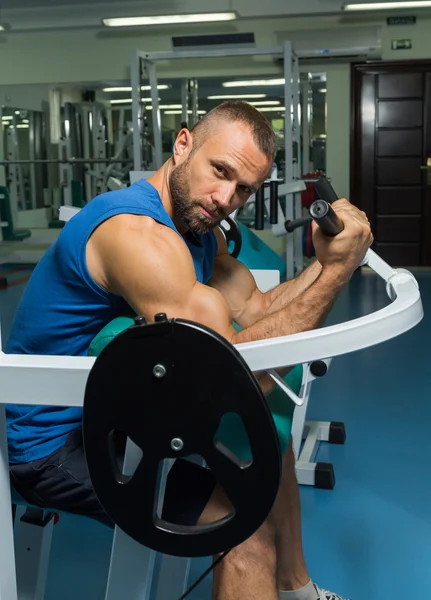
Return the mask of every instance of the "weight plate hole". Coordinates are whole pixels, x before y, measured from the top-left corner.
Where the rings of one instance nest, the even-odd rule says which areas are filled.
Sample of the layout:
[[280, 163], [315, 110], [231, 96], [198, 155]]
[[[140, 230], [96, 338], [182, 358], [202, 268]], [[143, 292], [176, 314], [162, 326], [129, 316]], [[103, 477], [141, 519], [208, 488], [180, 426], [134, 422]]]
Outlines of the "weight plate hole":
[[223, 415], [215, 435], [214, 440], [217, 449], [239, 466], [243, 468], [251, 465], [253, 461], [251, 446], [249, 437], [244, 423], [241, 417], [236, 413], [231, 412]]
[[[143, 452], [124, 432], [113, 430], [108, 437], [109, 455], [114, 476], [119, 483], [128, 483], [132, 478], [143, 458]], [[129, 445], [131, 458], [125, 466], [125, 459], [126, 447]]]

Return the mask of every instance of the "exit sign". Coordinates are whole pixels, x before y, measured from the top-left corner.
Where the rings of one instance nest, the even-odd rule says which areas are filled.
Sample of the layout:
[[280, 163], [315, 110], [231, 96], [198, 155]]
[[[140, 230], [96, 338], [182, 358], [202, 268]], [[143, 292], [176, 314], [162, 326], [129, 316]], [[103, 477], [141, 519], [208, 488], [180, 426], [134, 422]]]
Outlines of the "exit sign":
[[391, 26], [398, 25], [412, 25], [416, 24], [416, 16], [395, 16], [393, 17], [388, 17], [387, 20], [387, 25]]
[[405, 50], [412, 49], [412, 40], [410, 39], [399, 39], [397, 40], [392, 40], [392, 50]]

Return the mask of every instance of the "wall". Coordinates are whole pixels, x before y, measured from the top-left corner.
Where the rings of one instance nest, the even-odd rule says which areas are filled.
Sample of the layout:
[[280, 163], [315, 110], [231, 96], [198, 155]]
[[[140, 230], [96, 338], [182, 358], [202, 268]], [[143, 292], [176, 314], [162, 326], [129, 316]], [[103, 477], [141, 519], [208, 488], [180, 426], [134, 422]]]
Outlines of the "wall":
[[341, 197], [349, 198], [350, 192], [350, 65], [339, 64], [327, 69], [327, 175], [331, 178], [333, 187]]
[[[350, 74], [350, 65], [345, 64], [329, 65], [324, 69], [327, 73], [327, 104], [328, 108], [327, 125], [327, 167], [328, 175], [332, 180], [334, 187], [339, 194], [348, 198], [350, 193], [350, 93], [351, 89]], [[382, 21], [382, 59], [386, 61], [399, 61], [419, 59], [431, 59], [431, 44], [430, 40], [431, 20], [422, 18], [413, 26], [388, 26]], [[391, 39], [412, 39], [413, 45], [412, 50], [393, 51], [391, 45]]]
[[[388, 26], [385, 24], [382, 30], [383, 59], [392, 61], [422, 59], [431, 59], [431, 45], [430, 41], [431, 19], [419, 18], [416, 25], [408, 26]], [[392, 50], [391, 43], [391, 39], [412, 39], [413, 45], [412, 50]], [[414, 13], [414, 11], [409, 12]]]
[[[0, 38], [0, 71], [2, 78], [0, 89], [0, 102], [30, 108], [39, 107], [51, 84], [68, 83], [103, 82], [107, 85], [129, 80], [129, 63], [131, 52], [137, 48], [153, 51], [167, 51], [170, 47], [171, 34], [196, 33], [195, 29], [175, 26], [175, 30], [165, 29], [146, 31], [113, 31], [79, 30], [13, 34], [3, 34]], [[420, 58], [431, 58], [431, 47], [429, 35], [431, 18], [420, 18], [415, 26], [388, 27], [382, 18], [364, 18], [355, 22], [341, 22], [339, 17], [263, 20], [257, 24], [252, 21], [239, 21], [235, 23], [199, 26], [199, 33], [242, 31], [255, 31], [258, 47], [267, 47], [275, 45], [276, 32], [303, 29], [335, 28], [341, 24], [345, 26], [379, 24], [382, 28], [383, 60], [406, 60]], [[302, 67], [304, 71], [326, 71], [328, 76], [327, 87], [327, 162], [328, 172], [339, 194], [349, 196], [350, 126], [350, 64], [323, 63], [316, 67]], [[207, 61], [199, 60], [178, 61], [160, 64], [159, 73], [167, 77], [222, 75], [263, 75], [280, 73], [280, 69], [271, 58], [257, 57]], [[413, 40], [413, 49], [405, 51], [391, 51], [391, 41], [395, 38], [408, 38]], [[29, 95], [24, 86], [12, 84], [36, 84]]]

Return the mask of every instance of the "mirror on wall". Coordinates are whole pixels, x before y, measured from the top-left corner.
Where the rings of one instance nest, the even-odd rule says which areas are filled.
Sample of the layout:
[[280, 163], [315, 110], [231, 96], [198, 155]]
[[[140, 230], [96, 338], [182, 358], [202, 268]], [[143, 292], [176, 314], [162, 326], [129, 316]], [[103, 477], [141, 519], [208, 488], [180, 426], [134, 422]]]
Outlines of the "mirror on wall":
[[[80, 206], [96, 195], [110, 189], [109, 182], [115, 181], [120, 185], [129, 185], [128, 172], [133, 169], [133, 132], [131, 92], [130, 81], [109, 83], [98, 82], [79, 85], [61, 84], [57, 86], [63, 93], [63, 101], [59, 109], [60, 137], [56, 140], [51, 139], [52, 114], [50, 100], [50, 86], [18, 86], [21, 104], [17, 106], [4, 105], [1, 109], [2, 134], [0, 151], [6, 159], [29, 161], [21, 164], [7, 165], [0, 174], [11, 190], [17, 211], [40, 208], [52, 203], [52, 189], [56, 190], [57, 199], [54, 204], [65, 202]], [[176, 135], [185, 124], [190, 128], [210, 110], [225, 100], [241, 99], [251, 103], [268, 118], [277, 137], [278, 143], [276, 162], [279, 177], [284, 178], [285, 128], [285, 114], [284, 81], [270, 76], [257, 74], [253, 77], [200, 77], [196, 79], [172, 78], [159, 78], [157, 96], [160, 109], [163, 160], [167, 160], [171, 154]], [[326, 73], [301, 73], [300, 93], [301, 147], [297, 153], [303, 175], [313, 171], [326, 172]], [[144, 159], [150, 171], [154, 162], [152, 104], [152, 95], [148, 85], [142, 89]], [[83, 161], [74, 165], [60, 164], [58, 160], [73, 158]], [[304, 93], [308, 96], [309, 106], [304, 105]], [[304, 91], [304, 82], [308, 82], [308, 90]], [[48, 162], [31, 163], [34, 159]], [[40, 104], [40, 111], [34, 108]], [[308, 138], [304, 139], [306, 128]], [[94, 161], [86, 163], [85, 158]]]

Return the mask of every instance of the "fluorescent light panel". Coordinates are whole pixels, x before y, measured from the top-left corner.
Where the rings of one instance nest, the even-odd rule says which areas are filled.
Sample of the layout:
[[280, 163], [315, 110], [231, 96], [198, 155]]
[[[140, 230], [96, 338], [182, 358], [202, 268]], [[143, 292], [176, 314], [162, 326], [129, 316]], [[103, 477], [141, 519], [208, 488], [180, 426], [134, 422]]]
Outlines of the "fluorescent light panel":
[[[180, 104], [166, 104], [164, 105], [163, 104], [159, 105], [159, 107], [160, 110], [167, 109], [171, 109], [180, 110], [180, 113], [182, 109], [182, 105]], [[147, 110], [152, 110], [154, 106], [150, 105], [146, 105], [145, 108]], [[114, 102], [116, 101], [111, 101], [111, 103]]]
[[259, 106], [273, 106], [280, 105], [280, 101], [256, 101], [258, 102], [251, 101], [253, 102], [248, 102], [250, 105], [258, 107]]
[[[129, 92], [133, 91], [131, 86], [126, 86], [124, 87], [107, 87], [102, 89], [103, 92]], [[159, 84], [157, 87], [158, 90], [164, 90], [169, 89], [170, 86], [166, 84]], [[141, 91], [147, 91], [151, 90], [151, 86], [149, 85], [143, 85], [145, 86], [141, 86]]]
[[422, 8], [431, 7], [431, 1], [421, 1], [409, 1], [387, 2], [364, 3], [356, 4], [348, 4], [344, 6], [344, 10], [349, 11], [383, 10], [393, 9], [416, 8]]
[[141, 26], [169, 24], [190, 23], [213, 22], [236, 20], [237, 16], [236, 12], [221, 12], [219, 13], [211, 13], [168, 15], [144, 16], [113, 18], [106, 18], [102, 20], [103, 24], [108, 27], [118, 27]]
[[265, 98], [267, 94], [227, 94], [225, 95], [216, 95], [207, 97], [208, 100], [213, 100], [244, 99], [252, 99]]
[[276, 78], [278, 79], [257, 80], [233, 81], [223, 82], [221, 86], [229, 88], [236, 87], [262, 86], [285, 85], [285, 78]]
[[[116, 99], [110, 100], [110, 104], [125, 104], [132, 103], [132, 99], [130, 98], [126, 98], [128, 99]], [[141, 98], [141, 102], [151, 102], [153, 98], [149, 97], [147, 98]], [[160, 97], [159, 100], [160, 102]]]
[[[169, 115], [179, 115], [183, 114], [183, 111], [181, 110], [168, 110], [164, 111], [164, 114]], [[206, 114], [207, 111], [202, 110], [198, 110], [197, 113], [202, 115]], [[188, 109], [187, 114], [193, 114], [193, 111]]]
[[257, 109], [261, 112], [283, 112], [286, 110], [284, 106], [279, 106], [281, 107], [263, 107]]

